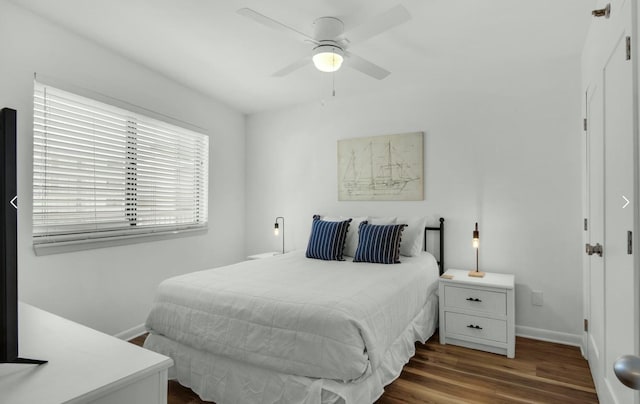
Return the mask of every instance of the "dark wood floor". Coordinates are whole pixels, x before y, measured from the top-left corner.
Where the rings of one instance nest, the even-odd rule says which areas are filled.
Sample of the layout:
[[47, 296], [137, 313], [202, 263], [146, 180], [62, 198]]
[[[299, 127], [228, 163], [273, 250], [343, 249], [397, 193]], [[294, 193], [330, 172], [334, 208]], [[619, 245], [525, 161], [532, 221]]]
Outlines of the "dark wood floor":
[[[579, 348], [517, 337], [516, 342], [516, 359], [509, 359], [502, 356], [449, 345], [440, 345], [436, 334], [425, 344], [416, 344], [416, 354], [405, 367], [400, 377], [384, 389], [385, 393], [375, 404], [419, 403], [598, 403], [597, 397], [587, 362], [582, 358]], [[196, 394], [174, 381], [169, 381], [168, 404], [204, 404]], [[133, 344], [142, 345], [146, 335], [131, 340]]]

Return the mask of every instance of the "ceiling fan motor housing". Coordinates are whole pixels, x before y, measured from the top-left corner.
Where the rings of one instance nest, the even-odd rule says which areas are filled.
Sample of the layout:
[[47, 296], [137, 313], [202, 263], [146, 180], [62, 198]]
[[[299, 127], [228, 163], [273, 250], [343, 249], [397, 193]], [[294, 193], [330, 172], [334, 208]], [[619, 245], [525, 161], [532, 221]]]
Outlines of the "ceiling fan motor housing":
[[314, 32], [314, 38], [319, 42], [331, 40], [335, 40], [336, 38], [344, 33], [344, 25], [342, 21], [337, 18], [333, 17], [322, 17], [315, 20], [313, 24]]

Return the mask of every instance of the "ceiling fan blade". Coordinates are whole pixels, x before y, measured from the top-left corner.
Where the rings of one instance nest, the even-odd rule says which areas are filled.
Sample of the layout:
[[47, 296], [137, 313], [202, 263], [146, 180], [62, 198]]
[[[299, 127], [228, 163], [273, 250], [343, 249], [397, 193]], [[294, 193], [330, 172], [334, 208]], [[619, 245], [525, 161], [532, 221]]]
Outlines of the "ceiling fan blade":
[[401, 5], [398, 5], [376, 16], [364, 23], [346, 32], [343, 36], [351, 43], [363, 41], [395, 27], [411, 19], [411, 15], [407, 9]]
[[281, 77], [291, 73], [294, 71], [299, 69], [311, 63], [311, 57], [308, 56], [296, 61], [281, 69], [272, 74], [272, 76]]
[[315, 39], [308, 35], [284, 24], [249, 8], [242, 8], [237, 10], [237, 13], [241, 15], [249, 18], [261, 24], [274, 29], [286, 32], [291, 35], [292, 33], [298, 39], [304, 41], [309, 41], [315, 44], [319, 43]]
[[367, 75], [376, 79], [381, 80], [387, 77], [390, 73], [390, 72], [375, 64], [365, 59], [354, 54], [349, 52], [345, 52], [346, 59], [345, 62], [346, 65]]

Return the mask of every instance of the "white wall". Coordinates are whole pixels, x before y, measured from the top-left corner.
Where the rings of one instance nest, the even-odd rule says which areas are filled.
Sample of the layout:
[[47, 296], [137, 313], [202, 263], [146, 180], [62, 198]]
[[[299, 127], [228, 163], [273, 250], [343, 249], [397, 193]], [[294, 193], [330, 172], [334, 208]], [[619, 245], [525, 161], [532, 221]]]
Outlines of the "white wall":
[[[468, 67], [454, 71], [426, 72], [424, 81], [411, 88], [354, 97], [339, 92], [335, 100], [249, 116], [246, 122], [241, 114], [43, 20], [4, 0], [0, 0], [0, 105], [19, 110], [18, 168], [20, 296], [24, 301], [112, 334], [140, 324], [147, 314], [156, 285], [167, 276], [238, 261], [247, 253], [277, 250], [280, 242], [271, 235], [274, 217], [286, 216], [287, 249], [305, 248], [312, 214], [423, 215], [446, 218], [447, 267], [472, 268], [475, 254], [469, 243], [474, 222], [479, 221], [481, 236], [480, 265], [483, 270], [516, 273], [517, 288], [517, 325], [579, 335], [581, 327], [580, 156], [580, 91], [578, 55], [541, 66], [513, 66], [512, 60], [503, 71], [484, 71], [468, 77]], [[210, 232], [206, 235], [36, 258], [31, 247], [31, 209], [32, 145], [31, 120], [33, 71], [205, 127], [211, 137], [210, 174]], [[337, 202], [336, 140], [346, 138], [408, 132], [425, 131], [425, 200], [421, 202]], [[530, 302], [530, 290], [544, 291], [544, 307], [533, 307]]]
[[[471, 269], [475, 264], [475, 255], [471, 245], [473, 225], [478, 220], [480, 232], [480, 266], [482, 270], [514, 273], [516, 277], [516, 325], [541, 329], [544, 336], [578, 344], [582, 317], [581, 292], [580, 97], [579, 52], [545, 65], [525, 66], [509, 61], [501, 71], [482, 71], [472, 66], [461, 66], [457, 71], [425, 72], [424, 80], [413, 87], [355, 97], [339, 93], [335, 99], [281, 111], [255, 114], [247, 118], [247, 252], [276, 251], [281, 246], [271, 231], [275, 216], [286, 216], [287, 250], [306, 248], [312, 214], [371, 215], [425, 215], [435, 220], [440, 215], [446, 219], [446, 267]], [[337, 139], [408, 132], [423, 131], [425, 135], [425, 200], [420, 202], [337, 202]], [[544, 304], [541, 308], [531, 304], [531, 290], [544, 292]]]
[[[0, 106], [18, 109], [18, 137], [19, 257], [19, 289], [20, 299], [39, 307], [111, 334], [118, 333], [143, 323], [150, 307], [157, 284], [169, 276], [238, 261], [244, 256], [244, 115], [218, 102], [179, 85], [152, 71], [50, 23], [4, 0], [0, 1]], [[32, 247], [32, 101], [34, 72], [149, 109], [204, 128], [210, 137], [209, 232], [205, 235], [55, 255], [35, 257]]]

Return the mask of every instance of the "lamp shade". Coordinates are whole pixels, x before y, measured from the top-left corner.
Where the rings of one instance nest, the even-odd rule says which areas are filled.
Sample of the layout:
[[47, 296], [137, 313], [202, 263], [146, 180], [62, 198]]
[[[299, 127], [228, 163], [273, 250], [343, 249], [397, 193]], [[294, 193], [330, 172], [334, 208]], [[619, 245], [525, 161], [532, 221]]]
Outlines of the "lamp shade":
[[340, 69], [344, 59], [342, 49], [336, 46], [328, 45], [320, 45], [314, 49], [313, 62], [317, 69], [323, 72], [334, 72]]

